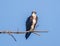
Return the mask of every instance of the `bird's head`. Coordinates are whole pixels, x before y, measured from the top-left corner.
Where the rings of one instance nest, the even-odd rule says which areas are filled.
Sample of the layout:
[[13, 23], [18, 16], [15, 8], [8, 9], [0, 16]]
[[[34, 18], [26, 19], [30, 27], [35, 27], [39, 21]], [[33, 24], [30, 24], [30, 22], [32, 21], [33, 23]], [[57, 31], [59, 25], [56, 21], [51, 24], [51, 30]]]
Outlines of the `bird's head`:
[[34, 10], [33, 9], [32, 14], [36, 14], [36, 11]]
[[32, 15], [33, 17], [36, 16], [36, 11], [34, 11], [36, 10], [32, 11]]

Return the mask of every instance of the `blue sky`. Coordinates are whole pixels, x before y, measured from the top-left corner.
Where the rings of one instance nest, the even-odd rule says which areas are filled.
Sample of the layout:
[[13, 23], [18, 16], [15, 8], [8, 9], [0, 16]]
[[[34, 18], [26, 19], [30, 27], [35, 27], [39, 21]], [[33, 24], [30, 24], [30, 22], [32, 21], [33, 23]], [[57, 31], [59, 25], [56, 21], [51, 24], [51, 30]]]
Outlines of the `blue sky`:
[[40, 26], [35, 29], [38, 30], [48, 30], [48, 33], [40, 33], [41, 36], [38, 36], [34, 34], [31, 34], [29, 38], [26, 40], [25, 38], [25, 34], [18, 34], [20, 35], [14, 34], [14, 35], [17, 40], [17, 42], [14, 41], [12, 37], [6, 34], [1, 34], [0, 37], [0, 46], [60, 46], [60, 12], [59, 14], [60, 10], [60, 1], [58, 0], [0, 0], [0, 30], [8, 30], [17, 31], [17, 29], [18, 27], [20, 31], [25, 31], [25, 22], [28, 16], [30, 16], [32, 11], [35, 10], [36, 10], [38, 18], [39, 18], [38, 21], [37, 25], [38, 25]]

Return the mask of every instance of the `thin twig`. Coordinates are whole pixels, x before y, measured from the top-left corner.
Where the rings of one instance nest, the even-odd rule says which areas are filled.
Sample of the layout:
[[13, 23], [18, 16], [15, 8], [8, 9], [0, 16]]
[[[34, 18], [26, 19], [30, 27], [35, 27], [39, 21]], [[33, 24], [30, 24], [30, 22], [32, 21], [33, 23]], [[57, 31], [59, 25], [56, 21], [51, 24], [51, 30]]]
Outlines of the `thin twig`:
[[8, 34], [15, 40], [13, 41], [17, 41], [15, 37], [11, 34]]
[[39, 36], [41, 35], [35, 32], [33, 33]]

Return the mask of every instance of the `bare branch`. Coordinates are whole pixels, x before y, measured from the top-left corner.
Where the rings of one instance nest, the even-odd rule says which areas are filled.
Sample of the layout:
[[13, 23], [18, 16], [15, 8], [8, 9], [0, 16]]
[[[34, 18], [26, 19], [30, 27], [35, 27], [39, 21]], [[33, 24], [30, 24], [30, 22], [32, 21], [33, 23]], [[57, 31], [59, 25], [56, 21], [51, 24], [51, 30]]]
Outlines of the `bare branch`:
[[33, 31], [28, 31], [22, 32], [16, 31], [4, 30], [0, 30], [0, 34], [8, 34], [16, 41], [15, 37], [11, 34], [24, 34], [28, 32], [31, 32], [39, 36], [41, 36], [37, 33], [47, 33], [49, 31], [45, 30], [39, 30], [35, 31], [37, 30]]
[[46, 31], [42, 30], [38, 31], [40, 30], [36, 31], [28, 31], [22, 32], [14, 31], [4, 30], [0, 30], [0, 34], [25, 34], [26, 32], [30, 32], [34, 33], [32, 32], [41, 33], [47, 33], [49, 31], [45, 30]]

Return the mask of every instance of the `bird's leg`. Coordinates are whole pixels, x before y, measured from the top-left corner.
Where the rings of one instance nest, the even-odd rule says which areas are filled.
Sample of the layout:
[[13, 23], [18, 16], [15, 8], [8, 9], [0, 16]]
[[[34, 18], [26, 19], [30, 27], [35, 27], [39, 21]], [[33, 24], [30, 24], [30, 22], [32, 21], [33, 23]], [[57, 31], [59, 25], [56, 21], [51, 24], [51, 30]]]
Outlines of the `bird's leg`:
[[[32, 31], [35, 34], [39, 36], [41, 35], [35, 32], [34, 32], [34, 29], [30, 29], [30, 31]], [[33, 31], [32, 30], [33, 30]]]

